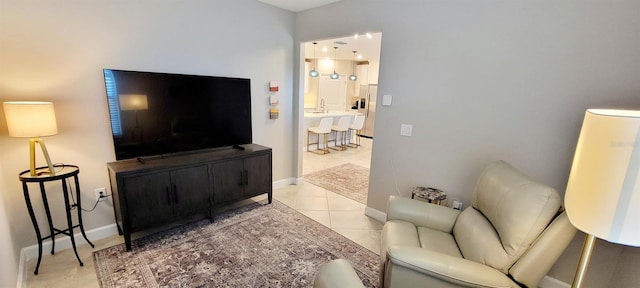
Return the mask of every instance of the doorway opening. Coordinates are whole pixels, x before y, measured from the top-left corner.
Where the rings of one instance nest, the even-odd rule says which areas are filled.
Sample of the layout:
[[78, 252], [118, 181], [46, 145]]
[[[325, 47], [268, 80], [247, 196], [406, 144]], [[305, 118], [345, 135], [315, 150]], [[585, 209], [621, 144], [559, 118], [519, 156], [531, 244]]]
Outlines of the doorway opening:
[[[372, 146], [374, 139], [375, 114], [382, 33], [369, 33], [359, 35], [307, 42], [302, 44], [305, 64], [304, 79], [304, 103], [301, 120], [303, 145], [302, 160], [302, 174], [304, 181], [336, 193], [366, 205], [368, 188]], [[349, 130], [347, 136], [348, 147], [343, 150], [331, 150], [340, 146], [342, 137], [339, 133], [333, 132], [322, 136], [315, 133], [308, 134], [309, 127], [317, 127], [323, 118], [332, 118], [333, 125], [337, 125], [341, 117], [349, 117], [350, 127], [359, 129]], [[330, 153], [323, 154], [311, 153], [315, 150], [324, 148], [323, 136], [332, 140], [328, 146]], [[362, 124], [358, 127], [356, 120], [357, 115], [363, 117]], [[320, 143], [309, 146], [308, 143]], [[332, 76], [335, 72], [339, 77]]]

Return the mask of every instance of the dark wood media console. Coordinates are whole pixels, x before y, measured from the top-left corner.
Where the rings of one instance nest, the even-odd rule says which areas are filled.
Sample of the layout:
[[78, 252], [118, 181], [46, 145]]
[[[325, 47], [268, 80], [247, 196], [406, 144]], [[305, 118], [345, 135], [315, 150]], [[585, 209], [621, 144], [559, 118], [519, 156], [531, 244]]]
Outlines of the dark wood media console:
[[203, 214], [213, 221], [214, 217], [214, 206], [246, 199], [263, 194], [268, 194], [268, 203], [272, 202], [272, 149], [256, 144], [241, 145], [244, 150], [227, 147], [200, 152], [177, 155], [150, 157], [138, 160], [132, 159], [113, 162], [107, 164], [113, 196], [115, 218], [119, 233], [124, 237], [127, 252], [131, 250], [131, 233], [173, 222], [173, 221], [198, 214]]

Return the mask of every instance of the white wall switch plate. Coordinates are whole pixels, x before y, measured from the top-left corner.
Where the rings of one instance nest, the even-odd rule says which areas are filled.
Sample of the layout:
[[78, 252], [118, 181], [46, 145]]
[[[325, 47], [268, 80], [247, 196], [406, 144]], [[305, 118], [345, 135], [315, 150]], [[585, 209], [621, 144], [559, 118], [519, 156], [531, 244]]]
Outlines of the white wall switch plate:
[[382, 104], [384, 106], [391, 106], [392, 100], [392, 95], [390, 95], [386, 94], [388, 95], [383, 95]]
[[400, 135], [405, 136], [412, 136], [412, 125], [410, 124], [401, 124], [401, 126]]

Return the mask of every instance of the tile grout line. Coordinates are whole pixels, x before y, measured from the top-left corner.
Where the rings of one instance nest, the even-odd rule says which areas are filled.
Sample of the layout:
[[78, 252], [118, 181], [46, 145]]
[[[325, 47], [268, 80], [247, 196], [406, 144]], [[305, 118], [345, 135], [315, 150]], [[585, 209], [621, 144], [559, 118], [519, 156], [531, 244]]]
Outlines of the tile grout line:
[[327, 206], [327, 208], [329, 216], [329, 223], [330, 229], [336, 232], [333, 227], [332, 215], [332, 210], [330, 206], [329, 205], [329, 197], [328, 192], [330, 192], [326, 189], [323, 190], [325, 190], [325, 194], [326, 198], [325, 199]]

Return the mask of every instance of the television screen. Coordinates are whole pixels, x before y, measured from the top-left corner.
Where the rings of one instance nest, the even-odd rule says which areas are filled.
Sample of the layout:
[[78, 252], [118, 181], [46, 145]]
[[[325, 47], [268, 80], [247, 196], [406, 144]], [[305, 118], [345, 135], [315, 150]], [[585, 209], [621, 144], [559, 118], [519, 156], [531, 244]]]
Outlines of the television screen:
[[103, 69], [116, 156], [117, 160], [197, 150], [252, 143], [251, 113], [250, 79], [131, 71]]

